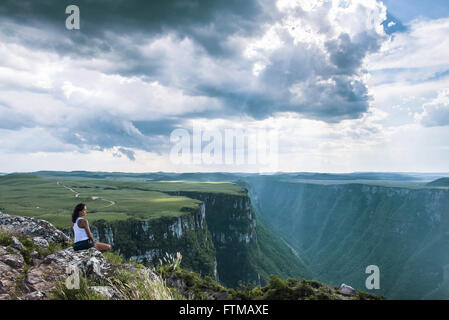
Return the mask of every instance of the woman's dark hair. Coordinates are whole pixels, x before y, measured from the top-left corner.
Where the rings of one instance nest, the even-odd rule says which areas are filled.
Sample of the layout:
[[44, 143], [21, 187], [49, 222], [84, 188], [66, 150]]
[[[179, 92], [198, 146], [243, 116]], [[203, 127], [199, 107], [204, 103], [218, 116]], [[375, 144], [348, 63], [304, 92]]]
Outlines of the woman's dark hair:
[[81, 203], [77, 205], [74, 209], [72, 216], [72, 222], [75, 223], [77, 218], [79, 217], [79, 212], [83, 210], [86, 205], [83, 203]]

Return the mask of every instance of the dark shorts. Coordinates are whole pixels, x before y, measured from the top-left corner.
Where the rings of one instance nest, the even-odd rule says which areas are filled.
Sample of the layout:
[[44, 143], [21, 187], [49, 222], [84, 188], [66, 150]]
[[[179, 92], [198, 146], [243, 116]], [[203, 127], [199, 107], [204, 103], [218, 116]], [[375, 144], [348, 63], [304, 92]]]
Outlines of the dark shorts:
[[80, 241], [73, 244], [73, 247], [74, 251], [85, 250], [86, 250], [93, 247], [96, 244], [89, 239], [85, 239], [87, 240]]

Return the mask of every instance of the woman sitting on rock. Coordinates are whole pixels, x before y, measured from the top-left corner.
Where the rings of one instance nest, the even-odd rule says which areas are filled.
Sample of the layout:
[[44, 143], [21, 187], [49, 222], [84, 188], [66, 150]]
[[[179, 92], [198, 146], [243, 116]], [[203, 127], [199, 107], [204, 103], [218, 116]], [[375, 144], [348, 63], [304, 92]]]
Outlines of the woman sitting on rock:
[[89, 227], [88, 221], [82, 217], [86, 216], [87, 212], [87, 208], [85, 204], [81, 203], [75, 207], [73, 212], [72, 217], [74, 236], [74, 240], [73, 249], [76, 251], [81, 250], [85, 250], [94, 247], [98, 250], [102, 252], [109, 251], [112, 247], [108, 244], [98, 242], [94, 242], [92, 234]]

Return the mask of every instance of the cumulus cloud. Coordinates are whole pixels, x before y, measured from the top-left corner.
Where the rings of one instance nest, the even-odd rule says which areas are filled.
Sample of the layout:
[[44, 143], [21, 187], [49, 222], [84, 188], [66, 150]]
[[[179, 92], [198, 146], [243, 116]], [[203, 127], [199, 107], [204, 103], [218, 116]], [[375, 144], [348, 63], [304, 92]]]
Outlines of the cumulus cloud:
[[439, 92], [438, 97], [430, 102], [423, 105], [424, 112], [416, 116], [418, 120], [419, 119], [424, 126], [429, 127], [441, 126], [445, 126], [449, 125], [449, 89], [446, 89]]

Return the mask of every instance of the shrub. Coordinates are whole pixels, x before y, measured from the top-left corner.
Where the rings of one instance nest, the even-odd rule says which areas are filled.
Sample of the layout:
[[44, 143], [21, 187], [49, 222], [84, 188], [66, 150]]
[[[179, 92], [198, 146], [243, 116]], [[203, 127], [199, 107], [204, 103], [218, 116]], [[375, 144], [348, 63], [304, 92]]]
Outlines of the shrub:
[[166, 285], [163, 279], [148, 269], [142, 269], [135, 272], [131, 272], [123, 269], [116, 270], [115, 276], [107, 280], [109, 286], [111, 286], [117, 293], [120, 300], [172, 300], [178, 297]]
[[94, 284], [84, 277], [80, 277], [80, 285], [79, 289], [68, 289], [64, 281], [59, 282], [54, 290], [51, 291], [51, 299], [54, 300], [108, 300], [107, 298], [94, 291], [89, 287]]
[[318, 300], [334, 300], [332, 296], [325, 292], [320, 292], [316, 294], [317, 301]]
[[358, 298], [361, 300], [385, 300], [385, 297], [381, 296], [379, 296], [368, 293], [362, 291], [358, 291], [357, 294]]
[[104, 252], [103, 255], [108, 262], [113, 265], [119, 265], [124, 263], [124, 259], [119, 255], [112, 252]]
[[0, 230], [0, 245], [5, 246], [6, 246], [10, 245], [12, 241], [11, 239], [11, 235], [2, 230]]

